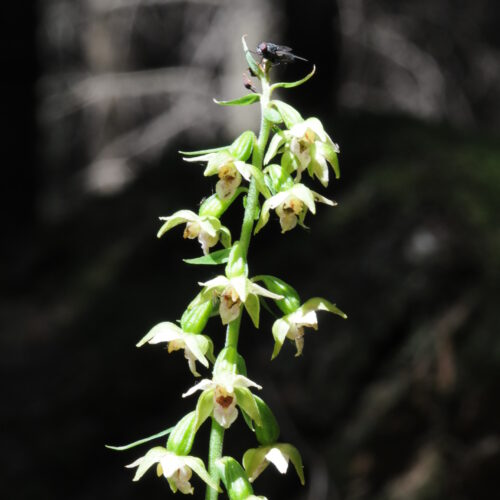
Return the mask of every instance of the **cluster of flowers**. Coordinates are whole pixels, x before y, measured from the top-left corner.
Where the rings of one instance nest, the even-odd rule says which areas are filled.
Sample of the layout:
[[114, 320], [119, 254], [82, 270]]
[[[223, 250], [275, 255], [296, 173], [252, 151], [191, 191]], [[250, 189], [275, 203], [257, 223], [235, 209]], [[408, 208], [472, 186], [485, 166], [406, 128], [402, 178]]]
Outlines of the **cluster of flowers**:
[[[318, 328], [317, 311], [328, 311], [345, 318], [345, 314], [332, 303], [322, 298], [312, 298], [302, 303], [296, 290], [279, 278], [269, 275], [261, 275], [249, 278], [245, 244], [233, 242], [228, 228], [222, 225], [220, 218], [236, 199], [249, 190], [241, 183], [253, 181], [259, 193], [264, 199], [255, 229], [256, 234], [268, 223], [271, 209], [278, 215], [282, 232], [290, 231], [298, 225], [303, 226], [307, 212], [316, 213], [316, 201], [332, 206], [334, 202], [313, 191], [301, 182], [305, 171], [326, 187], [329, 181], [329, 164], [338, 179], [339, 173], [337, 157], [338, 149], [317, 118], [303, 119], [295, 109], [282, 101], [269, 99], [273, 89], [280, 86], [295, 86], [310, 78], [310, 74], [303, 81], [266, 87], [266, 92], [223, 103], [237, 105], [261, 101], [265, 119], [273, 125], [275, 131], [262, 161], [247, 162], [256, 149], [257, 139], [252, 131], [244, 131], [230, 146], [185, 154], [185, 161], [206, 163], [205, 176], [217, 175], [216, 192], [201, 204], [198, 213], [182, 210], [162, 219], [164, 223], [158, 233], [158, 238], [179, 224], [185, 224], [184, 238], [198, 239], [205, 256], [190, 261], [196, 264], [226, 264], [225, 273], [199, 285], [203, 288], [184, 312], [179, 324], [164, 322], [155, 326], [137, 345], [167, 343], [169, 353], [182, 350], [193, 375], [199, 378], [196, 362], [207, 368], [214, 362], [212, 379], [203, 379], [182, 395], [186, 398], [201, 390], [195, 410], [180, 420], [170, 433], [166, 447], [154, 447], [128, 467], [138, 467], [134, 479], [139, 480], [149, 468], [156, 464], [157, 475], [166, 477], [173, 492], [194, 493], [190, 481], [193, 471], [212, 489], [219, 491], [219, 485], [207, 471], [201, 459], [190, 455], [196, 432], [210, 416], [227, 430], [238, 417], [238, 408], [260, 445], [245, 452], [241, 464], [231, 457], [218, 458], [216, 467], [231, 499], [265, 498], [254, 496], [252, 483], [271, 462], [283, 474], [291, 461], [303, 485], [304, 481], [302, 462], [299, 452], [291, 444], [279, 442], [279, 426], [269, 406], [250, 390], [262, 387], [248, 378], [244, 359], [234, 346], [226, 346], [215, 359], [213, 340], [204, 333], [208, 320], [216, 314], [225, 326], [238, 319], [245, 308], [255, 327], [259, 327], [260, 305], [263, 299], [272, 300], [284, 315], [271, 327], [275, 343], [272, 359], [277, 356], [287, 338], [295, 343], [297, 356], [301, 354], [304, 346], [304, 328]], [[220, 242], [225, 249], [210, 252]], [[255, 71], [263, 71], [261, 64]]]

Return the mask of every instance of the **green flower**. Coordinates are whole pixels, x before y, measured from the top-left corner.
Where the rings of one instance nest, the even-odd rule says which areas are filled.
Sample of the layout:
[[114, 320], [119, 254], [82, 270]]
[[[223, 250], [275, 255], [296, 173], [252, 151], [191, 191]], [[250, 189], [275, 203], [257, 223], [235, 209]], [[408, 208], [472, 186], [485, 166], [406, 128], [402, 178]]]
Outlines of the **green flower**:
[[320, 202], [334, 207], [336, 203], [311, 190], [301, 183], [292, 185], [292, 187], [282, 191], [268, 199], [263, 204], [260, 217], [255, 230], [255, 234], [269, 221], [269, 210], [274, 209], [279, 217], [282, 230], [283, 233], [292, 229], [298, 224], [304, 226], [304, 219], [309, 209], [314, 215], [316, 212], [315, 202]]
[[219, 313], [223, 324], [227, 324], [235, 319], [239, 316], [241, 304], [243, 303], [254, 324], [258, 328], [259, 321], [260, 305], [258, 295], [278, 300], [283, 298], [283, 296], [273, 293], [262, 287], [254, 283], [243, 275], [230, 278], [220, 275], [210, 281], [198, 284], [205, 287], [201, 295], [205, 295], [214, 292], [220, 299]]
[[243, 457], [243, 465], [249, 477], [250, 482], [253, 482], [267, 467], [271, 462], [282, 475], [287, 472], [290, 460], [291, 460], [299, 477], [301, 484], [304, 485], [305, 483], [302, 460], [299, 452], [294, 446], [284, 443], [277, 443], [270, 445], [248, 450]]
[[335, 173], [336, 178], [340, 177], [337, 154], [339, 153], [339, 149], [338, 145], [334, 143], [324, 129], [320, 121], [316, 117], [311, 117], [304, 121], [294, 124], [291, 128], [273, 136], [264, 160], [265, 164], [269, 163], [272, 158], [280, 152], [280, 148], [285, 147], [282, 152], [289, 152], [293, 160], [294, 169], [297, 170], [296, 182], [300, 181], [302, 172], [306, 169], [311, 177], [317, 177], [320, 182], [326, 187], [329, 181], [329, 174], [328, 163], [330, 163]]
[[192, 239], [197, 238], [202, 248], [204, 255], [208, 254], [210, 248], [216, 245], [220, 239], [225, 248], [231, 247], [231, 235], [228, 229], [222, 225], [218, 218], [211, 216], [200, 216], [189, 210], [180, 210], [171, 216], [159, 218], [165, 222], [158, 232], [157, 237], [159, 238], [168, 231], [179, 224], [186, 223], [186, 227], [183, 236], [185, 238]]
[[209, 415], [213, 414], [214, 418], [222, 427], [227, 429], [236, 419], [238, 415], [237, 404], [254, 420], [260, 424], [260, 415], [257, 405], [251, 392], [248, 388], [253, 387], [261, 390], [262, 387], [246, 377], [242, 375], [223, 371], [214, 374], [213, 380], [204, 379], [181, 396], [187, 397], [199, 390], [203, 391], [197, 406], [198, 422], [198, 428]]
[[140, 347], [146, 343], [155, 344], [166, 342], [168, 343], [168, 353], [178, 350], [184, 349], [184, 355], [188, 362], [190, 371], [196, 376], [200, 376], [196, 369], [195, 361], [198, 361], [204, 366], [208, 368], [209, 364], [206, 356], [213, 362], [213, 345], [212, 341], [208, 336], [185, 332], [175, 324], [170, 322], [162, 322], [153, 327], [148, 333], [136, 346]]
[[180, 456], [162, 447], [156, 447], [149, 450], [146, 454], [127, 466], [129, 468], [138, 467], [135, 475], [132, 481], [138, 481], [152, 465], [157, 464], [157, 476], [163, 475], [169, 483], [171, 490], [175, 493], [179, 491], [184, 494], [193, 494], [194, 489], [190, 483], [190, 479], [193, 471], [207, 484], [218, 491], [220, 490], [210, 477], [201, 459], [191, 456]]
[[322, 298], [311, 298], [293, 312], [281, 318], [274, 322], [272, 329], [273, 336], [275, 340], [275, 345], [272, 357], [273, 360], [279, 353], [286, 337], [295, 342], [297, 351], [296, 356], [300, 356], [302, 352], [304, 344], [304, 328], [309, 327], [317, 330], [318, 326], [316, 311], [328, 311], [338, 315], [346, 319], [348, 316], [333, 304]]

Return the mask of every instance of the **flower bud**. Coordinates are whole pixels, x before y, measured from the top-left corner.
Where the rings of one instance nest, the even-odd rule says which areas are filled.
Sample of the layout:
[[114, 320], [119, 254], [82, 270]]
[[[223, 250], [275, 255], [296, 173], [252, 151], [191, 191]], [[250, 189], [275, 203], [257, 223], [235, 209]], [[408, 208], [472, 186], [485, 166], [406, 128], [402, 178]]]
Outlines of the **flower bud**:
[[279, 439], [280, 429], [277, 421], [269, 406], [259, 397], [254, 394], [254, 398], [258, 407], [261, 419], [261, 425], [255, 424], [255, 432], [258, 442], [262, 445], [269, 445], [274, 443]]
[[287, 188], [293, 186], [293, 179], [289, 174], [291, 173], [281, 166], [277, 164], [271, 164], [266, 167], [266, 172], [267, 176], [270, 181], [271, 186], [270, 186], [275, 193], [280, 191], [283, 188]]
[[177, 424], [169, 436], [167, 443], [167, 450], [175, 453], [178, 455], [188, 455], [191, 451], [196, 433], [196, 412], [194, 411], [184, 416]]
[[244, 253], [244, 249], [240, 242], [234, 242], [229, 255], [228, 262], [226, 266], [226, 275], [229, 279], [240, 276], [248, 276], [248, 271], [246, 261]]
[[205, 216], [211, 216], [215, 217], [220, 218], [223, 214], [229, 207], [235, 199], [242, 191], [241, 187], [240, 189], [237, 189], [233, 195], [227, 199], [222, 200], [217, 194], [214, 194], [204, 200], [200, 207], [198, 212], [200, 217]]
[[269, 291], [284, 296], [283, 299], [274, 301], [276, 304], [284, 314], [289, 314], [295, 311], [300, 305], [300, 298], [296, 290], [284, 281], [276, 277], [269, 275], [260, 275], [253, 279], [263, 281]]
[[183, 331], [191, 333], [200, 334], [203, 330], [212, 312], [213, 304], [211, 300], [207, 300], [190, 308], [189, 306], [183, 314], [181, 320], [181, 327]]
[[234, 157], [242, 161], [246, 161], [251, 155], [255, 139], [255, 134], [251, 131], [245, 131], [233, 142], [229, 148], [229, 153]]
[[225, 486], [230, 500], [247, 500], [249, 496], [253, 495], [253, 489], [249, 481], [247, 474], [240, 464], [233, 457], [224, 457], [216, 461], [216, 466], [220, 476]]
[[214, 376], [219, 376], [223, 374], [238, 374], [238, 366], [242, 362], [238, 359], [241, 358], [234, 347], [227, 347], [222, 349], [218, 356], [214, 365], [213, 372]]

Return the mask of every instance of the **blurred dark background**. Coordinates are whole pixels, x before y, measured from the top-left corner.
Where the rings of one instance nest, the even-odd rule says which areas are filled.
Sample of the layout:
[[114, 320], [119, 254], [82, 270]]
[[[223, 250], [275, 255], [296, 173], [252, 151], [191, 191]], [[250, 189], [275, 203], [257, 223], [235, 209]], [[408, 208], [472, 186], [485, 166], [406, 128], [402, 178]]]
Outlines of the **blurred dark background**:
[[[217, 108], [211, 98], [232, 98], [243, 94], [240, 37], [246, 32], [251, 46], [264, 39], [288, 45], [317, 65], [317, 75], [304, 86], [281, 95], [307, 116], [317, 115], [341, 148], [342, 179], [320, 192], [339, 201], [337, 209], [320, 208], [308, 231], [298, 229], [281, 236], [275, 219], [253, 240], [250, 257], [251, 273], [271, 273], [291, 281], [304, 299], [320, 295], [331, 299], [350, 315], [348, 321], [321, 315], [319, 332], [308, 331], [303, 358], [295, 359], [290, 345], [270, 364], [272, 317], [264, 318], [259, 332], [244, 321], [241, 345], [252, 377], [264, 386], [261, 396], [272, 406], [282, 426], [282, 440], [296, 444], [303, 454], [308, 482], [303, 489], [292, 472], [281, 478], [270, 467], [255, 484], [256, 493], [275, 499], [341, 500], [477, 500], [497, 497], [500, 468], [500, 338], [498, 334], [500, 266], [500, 29], [500, 8], [494, 0], [459, 1], [280, 0], [47, 0], [11, 3], [1, 7], [3, 130], [1, 343], [2, 424], [0, 431], [4, 499], [129, 499], [170, 497], [167, 483], [149, 474], [137, 484], [123, 467], [145, 452], [148, 445], [124, 453], [105, 450], [104, 443], [123, 444], [168, 428], [195, 405], [195, 398], [181, 401], [180, 394], [193, 384], [181, 353], [168, 355], [159, 347], [133, 347], [155, 322], [178, 319], [197, 290], [196, 282], [214, 276], [215, 270], [184, 265], [180, 259], [199, 255], [197, 243], [183, 240], [178, 230], [157, 241], [158, 216], [196, 206], [213, 188], [213, 179], [204, 179], [199, 166], [183, 163], [176, 151], [226, 144], [246, 128], [258, 128], [256, 109]], [[228, 435], [227, 450], [240, 460], [243, 448], [254, 445], [249, 430], [239, 421]], [[295, 79], [309, 70], [306, 63], [276, 69], [277, 78]], [[225, 220], [237, 236], [241, 208], [238, 203]], [[208, 327], [219, 349], [223, 341], [223, 331], [215, 318]], [[201, 429], [196, 450], [205, 460], [208, 429]], [[200, 483], [194, 497], [203, 498]]]

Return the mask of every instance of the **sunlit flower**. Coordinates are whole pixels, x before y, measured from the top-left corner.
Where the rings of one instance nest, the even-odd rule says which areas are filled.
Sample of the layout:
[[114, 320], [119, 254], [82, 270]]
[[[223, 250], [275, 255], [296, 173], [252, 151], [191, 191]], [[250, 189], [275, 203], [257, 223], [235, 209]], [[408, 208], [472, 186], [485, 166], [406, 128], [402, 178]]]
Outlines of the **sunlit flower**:
[[280, 219], [280, 223], [283, 233], [292, 229], [298, 224], [302, 225], [308, 210], [315, 215], [316, 209], [315, 202], [320, 202], [331, 206], [335, 206], [337, 202], [332, 201], [313, 191], [302, 184], [295, 184], [290, 188], [282, 191], [268, 199], [263, 204], [260, 217], [255, 230], [256, 233], [269, 221], [269, 211], [274, 208]]
[[222, 427], [227, 429], [236, 419], [238, 415], [237, 405], [241, 407], [249, 416], [255, 420], [260, 422], [259, 412], [252, 394], [248, 388], [253, 387], [261, 390], [261, 386], [242, 375], [224, 372], [215, 374], [213, 380], [205, 379], [200, 382], [183, 394], [183, 398], [189, 396], [199, 390], [203, 391], [200, 401], [203, 397], [205, 407], [202, 413], [206, 415], [213, 414], [214, 418]]
[[149, 450], [146, 454], [127, 466], [129, 468], [138, 467], [133, 481], [138, 481], [152, 465], [157, 464], [156, 470], [158, 477], [163, 476], [168, 480], [171, 490], [175, 493], [179, 491], [184, 494], [193, 494], [194, 489], [190, 483], [190, 479], [193, 471], [206, 483], [213, 488], [220, 491], [210, 477], [201, 459], [191, 456], [180, 456], [162, 447], [156, 447]]
[[267, 467], [271, 462], [281, 474], [286, 474], [290, 460], [291, 460], [299, 477], [302, 486], [305, 483], [302, 460], [299, 451], [293, 446], [286, 443], [276, 443], [270, 445], [248, 450], [244, 455], [243, 460], [244, 467], [249, 477], [250, 482], [253, 482]]
[[159, 238], [168, 231], [179, 224], [186, 223], [186, 226], [183, 235], [184, 238], [191, 239], [197, 238], [202, 248], [204, 254], [206, 255], [211, 247], [215, 246], [220, 239], [223, 246], [227, 248], [231, 245], [231, 236], [229, 231], [226, 227], [222, 225], [218, 218], [211, 216], [200, 216], [189, 210], [180, 210], [171, 216], [159, 218], [165, 222], [158, 232], [157, 237]]
[[231, 198], [241, 183], [242, 177], [249, 182], [252, 175], [253, 167], [240, 160], [226, 151], [220, 151], [193, 157], [187, 157], [183, 160], [190, 162], [208, 162], [204, 172], [204, 176], [218, 175], [219, 179], [216, 185], [216, 191], [219, 197], [223, 200]]
[[231, 278], [220, 275], [210, 281], [198, 284], [205, 287], [205, 293], [209, 294], [214, 291], [220, 299], [219, 312], [223, 324], [227, 324], [237, 318], [240, 312], [241, 303], [245, 305], [245, 307], [256, 327], [258, 327], [260, 306], [258, 295], [278, 300], [283, 298], [282, 296], [271, 292], [253, 282], [244, 276], [239, 276]]
[[152, 328], [148, 333], [136, 346], [140, 347], [146, 343], [155, 344], [163, 342], [168, 342], [168, 353], [182, 349], [184, 350], [184, 355], [187, 360], [191, 372], [196, 376], [200, 376], [196, 369], [196, 360], [206, 367], [210, 366], [206, 356], [213, 361], [213, 345], [212, 341], [208, 336], [186, 332], [183, 331], [180, 327], [173, 323], [167, 322], [162, 322]]
[[274, 359], [279, 353], [286, 337], [294, 341], [297, 349], [296, 356], [300, 356], [302, 352], [304, 344], [304, 328], [309, 327], [317, 330], [318, 326], [316, 311], [328, 311], [347, 319], [347, 315], [333, 304], [326, 300], [321, 298], [311, 298], [293, 312], [281, 318], [274, 322], [272, 329], [273, 336], [275, 340], [275, 345], [272, 357]]
[[275, 135], [271, 141], [264, 162], [266, 164], [277, 154], [288, 150], [295, 160], [294, 167], [297, 171], [296, 182], [300, 181], [302, 172], [307, 169], [311, 177], [317, 177], [320, 182], [326, 187], [329, 181], [329, 175], [328, 164], [329, 162], [334, 170], [337, 179], [340, 175], [337, 155], [339, 151], [338, 145], [334, 143], [324, 129], [320, 121], [316, 117], [311, 117], [304, 121], [293, 125], [290, 129]]

